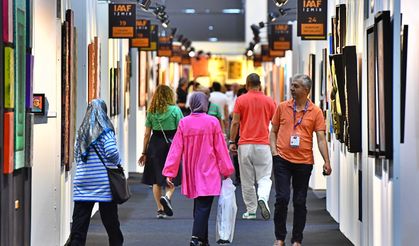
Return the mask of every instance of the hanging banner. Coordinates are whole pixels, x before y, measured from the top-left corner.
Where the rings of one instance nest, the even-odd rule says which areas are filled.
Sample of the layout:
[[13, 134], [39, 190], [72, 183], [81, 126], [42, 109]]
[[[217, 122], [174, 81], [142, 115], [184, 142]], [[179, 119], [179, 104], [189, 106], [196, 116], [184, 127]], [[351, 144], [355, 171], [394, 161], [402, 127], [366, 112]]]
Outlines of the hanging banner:
[[278, 58], [276, 57], [280, 58], [285, 57], [285, 50], [271, 50], [270, 48], [269, 52], [269, 56], [273, 59], [274, 58]]
[[191, 63], [191, 59], [189, 55], [189, 52], [187, 50], [183, 50], [185, 51], [182, 51], [182, 55], [181, 64], [184, 65], [190, 65]]
[[270, 51], [269, 46], [268, 44], [263, 44], [261, 47], [262, 62], [272, 62], [273, 60], [274, 59], [270, 56], [269, 51]]
[[260, 54], [255, 54], [253, 59], [254, 65], [254, 67], [261, 67], [262, 65], [262, 55]]
[[136, 48], [146, 48], [150, 47], [150, 32], [151, 34], [150, 25], [150, 20], [142, 19], [138, 20], [136, 20], [135, 37], [136, 38], [131, 39], [131, 47]]
[[149, 47], [144, 47], [138, 48], [142, 51], [155, 51], [157, 50], [158, 34], [158, 26], [156, 25], [150, 25], [150, 36], [149, 41], [150, 39], [150, 43]]
[[297, 31], [297, 35], [305, 38], [302, 40], [310, 40], [312, 36], [314, 40], [325, 40], [327, 36], [327, 0], [298, 0], [298, 6]]
[[109, 4], [109, 38], [135, 38], [134, 31], [136, 24], [136, 4]]
[[158, 37], [158, 45], [157, 56], [162, 57], [171, 57], [172, 55], [172, 41], [170, 37]]
[[181, 45], [172, 45], [172, 55], [169, 59], [169, 62], [180, 63], [182, 62], [182, 54]]
[[292, 50], [292, 25], [282, 24], [271, 24], [269, 30], [269, 45], [271, 50]]

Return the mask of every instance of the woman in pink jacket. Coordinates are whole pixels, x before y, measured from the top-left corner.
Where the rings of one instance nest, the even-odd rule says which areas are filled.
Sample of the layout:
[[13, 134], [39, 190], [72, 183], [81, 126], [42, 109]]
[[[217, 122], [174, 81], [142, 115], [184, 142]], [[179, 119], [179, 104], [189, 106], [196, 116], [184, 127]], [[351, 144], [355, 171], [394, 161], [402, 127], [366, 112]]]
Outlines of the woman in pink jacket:
[[192, 114], [184, 118], [180, 122], [165, 163], [162, 174], [167, 177], [167, 182], [169, 186], [173, 186], [172, 179], [178, 174], [181, 159], [183, 164], [182, 179], [182, 192], [186, 197], [194, 199], [194, 209], [193, 213], [194, 219], [192, 237], [190, 244], [191, 246], [200, 245], [204, 246], [208, 245], [208, 221], [214, 196], [219, 196], [221, 188], [222, 178], [231, 175], [234, 171], [221, 128], [217, 118], [206, 114], [208, 105], [208, 98], [203, 92], [195, 92], [190, 99], [190, 107]]

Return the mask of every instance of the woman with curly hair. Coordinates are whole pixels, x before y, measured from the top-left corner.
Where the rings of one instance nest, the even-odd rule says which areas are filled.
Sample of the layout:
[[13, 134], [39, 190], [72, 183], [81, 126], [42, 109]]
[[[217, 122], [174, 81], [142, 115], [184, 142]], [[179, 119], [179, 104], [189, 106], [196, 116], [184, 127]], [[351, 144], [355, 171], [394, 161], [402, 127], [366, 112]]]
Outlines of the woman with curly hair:
[[[175, 105], [175, 95], [172, 89], [165, 85], [159, 85], [154, 94], [146, 116], [146, 129], [144, 137], [143, 152], [138, 162], [140, 166], [145, 166], [143, 176], [142, 182], [148, 185], [152, 185], [153, 193], [157, 208], [157, 218], [164, 218], [167, 216], [173, 216], [173, 212], [171, 204], [171, 199], [174, 191], [174, 187], [166, 187], [166, 178], [162, 176], [162, 172], [171, 143], [174, 136], [180, 120], [183, 116], [182, 112], [179, 107]], [[180, 185], [180, 175], [173, 180], [176, 186]], [[162, 197], [163, 187], [165, 187], [165, 195]]]

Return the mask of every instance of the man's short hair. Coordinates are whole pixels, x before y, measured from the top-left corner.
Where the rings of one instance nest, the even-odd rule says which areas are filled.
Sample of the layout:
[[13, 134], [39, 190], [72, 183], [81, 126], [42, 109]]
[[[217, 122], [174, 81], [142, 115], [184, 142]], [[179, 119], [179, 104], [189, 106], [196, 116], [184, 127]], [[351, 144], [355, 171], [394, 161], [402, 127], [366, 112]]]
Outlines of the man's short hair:
[[310, 77], [306, 75], [302, 74], [298, 74], [293, 77], [292, 81], [300, 81], [303, 85], [305, 87], [310, 91], [312, 87], [312, 81]]
[[217, 92], [221, 91], [221, 84], [218, 82], [213, 82], [212, 87], [213, 91], [217, 91]]
[[246, 84], [252, 88], [253, 88], [261, 86], [261, 83], [259, 75], [255, 73], [252, 73], [248, 75], [246, 79]]

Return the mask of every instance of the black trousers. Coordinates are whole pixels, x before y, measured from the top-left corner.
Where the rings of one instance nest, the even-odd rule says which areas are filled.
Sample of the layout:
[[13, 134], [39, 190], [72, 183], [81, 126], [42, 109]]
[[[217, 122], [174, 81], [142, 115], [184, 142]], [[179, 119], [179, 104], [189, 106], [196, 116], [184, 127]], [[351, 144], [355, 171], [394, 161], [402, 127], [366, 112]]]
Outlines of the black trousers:
[[287, 232], [286, 227], [286, 223], [288, 208], [290, 197], [290, 188], [291, 180], [292, 178], [293, 196], [294, 218], [292, 236], [291, 241], [292, 243], [297, 242], [301, 243], [303, 239], [303, 232], [306, 222], [306, 216], [307, 212], [306, 205], [306, 200], [309, 181], [313, 167], [311, 164], [294, 164], [278, 156], [273, 156], [273, 168], [275, 180], [276, 196], [274, 218], [276, 240], [285, 240]]
[[[73, 221], [71, 229], [70, 240], [70, 246], [84, 246], [86, 243], [86, 239], [92, 211], [95, 202], [75, 202], [73, 214]], [[119, 246], [123, 245], [123, 237], [122, 233], [120, 229], [120, 225], [118, 217], [118, 208], [116, 203], [110, 202], [99, 202], [99, 209], [103, 225], [104, 225], [108, 235], [109, 241], [109, 246]]]
[[198, 197], [194, 199], [194, 209], [193, 213], [194, 219], [193, 225], [192, 236], [197, 237], [202, 241], [204, 242], [208, 242], [208, 222], [210, 214], [211, 208], [214, 198], [214, 196], [201, 196], [203, 197]]

